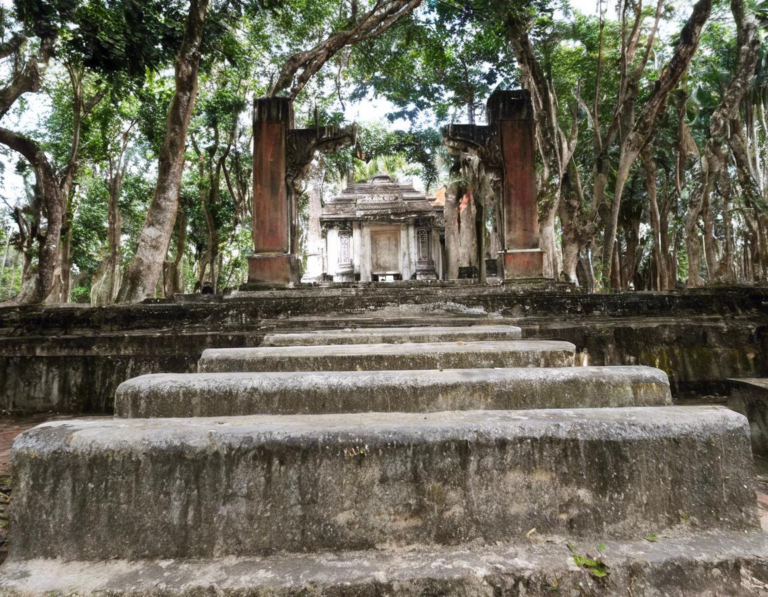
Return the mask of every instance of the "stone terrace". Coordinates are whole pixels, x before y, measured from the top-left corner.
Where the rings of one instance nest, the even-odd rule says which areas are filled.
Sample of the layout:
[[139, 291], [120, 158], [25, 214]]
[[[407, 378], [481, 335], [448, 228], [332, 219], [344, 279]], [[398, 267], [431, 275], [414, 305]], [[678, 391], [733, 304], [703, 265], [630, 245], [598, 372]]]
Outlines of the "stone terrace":
[[[748, 423], [744, 417], [720, 406], [670, 406], [669, 384], [663, 371], [639, 367], [603, 368], [573, 367], [574, 346], [562, 341], [510, 340], [412, 343], [413, 329], [385, 345], [368, 343], [240, 348], [211, 351], [228, 372], [144, 377], [125, 383], [118, 392], [118, 412], [128, 418], [52, 422], [26, 432], [14, 443], [13, 460], [18, 485], [14, 490], [9, 560], [0, 569], [0, 592], [13, 597], [60, 595], [127, 597], [197, 596], [250, 597], [280, 595], [529, 595], [684, 595], [758, 595], [768, 580], [768, 539], [761, 529], [756, 505]], [[490, 347], [503, 356], [505, 348], [513, 354], [536, 354], [523, 368], [449, 369], [453, 366], [495, 366], [485, 360]], [[425, 369], [424, 354], [463, 356], [443, 369]], [[389, 402], [399, 383], [405, 389], [395, 406]], [[199, 364], [204, 371], [212, 360], [207, 352]], [[348, 372], [333, 370], [346, 359]], [[324, 355], [311, 363], [308, 352]], [[133, 418], [157, 413], [166, 418]], [[388, 370], [394, 357], [400, 370]], [[426, 331], [415, 336], [434, 341]]]
[[112, 413], [114, 393], [121, 382], [141, 374], [165, 372], [184, 373], [196, 371], [198, 359], [207, 348], [240, 348], [261, 346], [270, 334], [365, 327], [446, 326], [498, 323], [498, 317], [525, 329], [526, 338], [566, 341], [576, 345], [578, 361], [596, 365], [643, 365], [659, 367], [668, 373], [673, 393], [727, 394], [729, 377], [759, 377], [768, 375], [768, 289], [737, 288], [675, 293], [622, 293], [611, 295], [586, 295], [553, 288], [480, 287], [470, 284], [408, 283], [373, 288], [362, 284], [343, 288], [314, 288], [236, 294], [230, 296], [113, 307], [0, 307], [0, 408], [8, 411]]

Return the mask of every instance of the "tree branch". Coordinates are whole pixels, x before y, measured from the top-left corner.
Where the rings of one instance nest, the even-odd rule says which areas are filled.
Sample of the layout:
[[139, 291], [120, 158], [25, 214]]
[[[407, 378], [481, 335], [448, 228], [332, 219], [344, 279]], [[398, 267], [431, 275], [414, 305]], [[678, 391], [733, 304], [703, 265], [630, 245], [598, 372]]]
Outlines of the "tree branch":
[[421, 0], [378, 0], [372, 9], [366, 13], [349, 29], [335, 33], [312, 49], [294, 54], [283, 65], [269, 93], [269, 97], [273, 97], [290, 86], [297, 73], [301, 71], [295, 84], [288, 95], [293, 100], [307, 83], [311, 77], [321, 69], [323, 65], [344, 47], [374, 38], [384, 33], [402, 17], [408, 14], [421, 4]]

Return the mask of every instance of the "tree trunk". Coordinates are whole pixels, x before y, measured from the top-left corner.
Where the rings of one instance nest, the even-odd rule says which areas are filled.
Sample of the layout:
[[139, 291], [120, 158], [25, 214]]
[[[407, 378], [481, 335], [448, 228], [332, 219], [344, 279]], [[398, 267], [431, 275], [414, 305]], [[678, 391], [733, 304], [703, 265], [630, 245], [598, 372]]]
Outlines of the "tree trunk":
[[0, 267], [0, 285], [5, 278], [5, 274], [8, 257], [10, 246], [10, 227], [6, 232], [6, 244], [2, 262], [2, 264]]
[[660, 291], [666, 289], [667, 276], [665, 259], [662, 255], [661, 228], [661, 220], [658, 203], [657, 195], [656, 172], [656, 166], [653, 156], [653, 146], [649, 144], [641, 155], [642, 161], [646, 176], [645, 181], [646, 192], [649, 198], [650, 210], [651, 229], [653, 237], [652, 243], [653, 259], [655, 266], [655, 270], [653, 278], [653, 288]]
[[557, 253], [557, 248], [555, 228], [556, 217], [560, 200], [553, 198], [553, 200], [543, 203], [549, 208], [546, 212], [541, 214], [539, 219], [540, 233], [540, 248], [544, 251], [543, 268], [543, 277], [550, 279], [558, 279], [559, 270], [559, 261]]
[[720, 260], [715, 271], [713, 282], [719, 283], [732, 284], [736, 282], [735, 257], [735, 253], [733, 237], [730, 197], [731, 189], [729, 184], [727, 193], [723, 198], [723, 213], [724, 239], [724, 249]]
[[705, 255], [709, 282], [712, 282], [717, 269], [717, 257], [718, 249], [714, 231], [714, 210], [711, 202], [712, 194], [707, 195], [707, 200], [702, 209], [703, 231], [703, 235], [705, 243]]
[[59, 295], [56, 302], [66, 303], [71, 302], [71, 282], [72, 260], [72, 236], [73, 232], [72, 219], [72, 214], [68, 213], [65, 219], [65, 226], [62, 232], [63, 240], [60, 253], [59, 268], [59, 287], [58, 289]]
[[12, 297], [14, 292], [17, 272], [18, 267], [18, 254], [16, 254], [13, 261], [12, 268], [12, 274], [10, 282], [8, 289], [7, 297], [10, 298]]
[[0, 128], [0, 143], [23, 155], [35, 171], [35, 192], [43, 208], [47, 224], [45, 235], [39, 234], [39, 246], [38, 271], [31, 275], [14, 301], [20, 303], [42, 303], [50, 294], [54, 285], [54, 276], [58, 264], [60, 236], [62, 225], [62, 207], [59, 183], [53, 169], [41, 147], [31, 140], [8, 129]]
[[197, 92], [200, 49], [208, 4], [208, 0], [191, 0], [189, 12], [185, 26], [185, 37], [175, 65], [176, 89], [170, 105], [165, 139], [159, 155], [157, 184], [153, 198], [139, 238], [136, 254], [125, 275], [119, 297], [120, 302], [138, 302], [154, 296], [162, 271], [176, 218], [188, 128], [193, 111]]
[[[119, 198], [121, 193], [124, 170], [112, 167], [110, 180], [108, 184], [109, 190], [108, 219], [108, 256], [101, 264], [99, 273], [92, 286], [91, 295], [91, 305], [103, 305], [112, 304], [117, 298], [121, 276], [122, 254], [121, 249], [122, 221], [119, 209]], [[118, 164], [122, 164], [122, 160], [118, 160]]]
[[459, 223], [459, 204], [463, 194], [460, 188], [459, 182], [454, 180], [449, 183], [446, 188], [444, 212], [445, 228], [446, 276], [447, 280], [453, 280], [458, 279], [459, 256], [460, 250]]
[[308, 219], [306, 248], [307, 260], [306, 270], [302, 281], [311, 282], [322, 280], [323, 268], [324, 246], [322, 234], [321, 218], [322, 212], [322, 197], [323, 183], [326, 169], [324, 155], [320, 154], [310, 168], [308, 175], [309, 186], [308, 193]]
[[[697, 233], [696, 223], [701, 212], [704, 216], [704, 238], [706, 245], [706, 258], [710, 276], [715, 275], [716, 263], [710, 194], [720, 174], [725, 168], [727, 159], [723, 153], [722, 147], [729, 139], [729, 122], [731, 127], [730, 139], [738, 169], [750, 169], [748, 152], [739, 143], [737, 137], [742, 127], [740, 122], [736, 125], [739, 106], [748, 90], [758, 58], [760, 43], [756, 21], [752, 16], [746, 14], [742, 0], [731, 0], [731, 8], [738, 31], [737, 38], [739, 57], [735, 73], [717, 108], [710, 119], [709, 137], [702, 159], [700, 179], [697, 187], [691, 196], [685, 219], [686, 243], [689, 253], [689, 263], [693, 257], [693, 263], [698, 265], [701, 257], [696, 254], [698, 250], [698, 241], [694, 237]], [[689, 286], [696, 286], [701, 284], [698, 269], [689, 271]]]
[[635, 121], [634, 127], [622, 142], [617, 170], [615, 188], [610, 217], [606, 229], [603, 250], [603, 280], [611, 279], [612, 258], [616, 235], [623, 191], [632, 166], [655, 129], [658, 115], [666, 103], [668, 95], [677, 85], [680, 79], [686, 71], [696, 51], [702, 30], [711, 12], [712, 0], [700, 0], [694, 5], [692, 13], [681, 32], [678, 44], [672, 57], [656, 82], [653, 92]]
[[566, 282], [579, 285], [577, 270], [579, 264], [581, 244], [578, 226], [579, 210], [581, 206], [580, 199], [573, 192], [567, 173], [563, 183], [559, 212], [562, 229], [562, 251], [563, 255], [562, 276]]
[[177, 215], [176, 226], [176, 243], [174, 260], [166, 262], [164, 273], [164, 286], [163, 293], [165, 297], [172, 297], [178, 294], [183, 294], [184, 290], [183, 269], [183, 259], [186, 248], [187, 216], [183, 211], [179, 211]]
[[642, 249], [638, 253], [640, 220], [639, 218], [633, 218], [628, 223], [625, 229], [626, 246], [627, 246], [622, 272], [622, 289], [628, 290], [631, 283], [635, 285], [636, 290], [638, 285], [634, 284], [636, 276], [637, 270], [637, 266]]
[[616, 242], [614, 246], [612, 257], [612, 266], [610, 280], [610, 287], [612, 291], [618, 291], [622, 289], [621, 274], [621, 260], [619, 252], [620, 243]]

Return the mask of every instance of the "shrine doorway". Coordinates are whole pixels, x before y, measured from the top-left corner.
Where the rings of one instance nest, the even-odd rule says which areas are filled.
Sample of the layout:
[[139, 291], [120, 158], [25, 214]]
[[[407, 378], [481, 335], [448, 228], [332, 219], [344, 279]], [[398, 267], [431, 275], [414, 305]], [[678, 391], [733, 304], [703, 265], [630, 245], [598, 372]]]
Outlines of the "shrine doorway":
[[400, 227], [392, 226], [372, 228], [370, 232], [371, 238], [371, 274], [374, 281], [392, 281], [402, 279], [400, 252], [400, 240], [401, 234]]

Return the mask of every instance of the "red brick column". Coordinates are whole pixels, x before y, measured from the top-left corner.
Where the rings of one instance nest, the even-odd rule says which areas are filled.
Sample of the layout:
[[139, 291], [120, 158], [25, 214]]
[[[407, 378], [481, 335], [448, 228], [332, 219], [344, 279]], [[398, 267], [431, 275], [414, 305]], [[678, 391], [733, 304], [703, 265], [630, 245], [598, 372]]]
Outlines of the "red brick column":
[[253, 124], [254, 152], [253, 157], [253, 231], [254, 255], [249, 258], [249, 283], [282, 285], [298, 281], [298, 261], [291, 245], [291, 196], [287, 189], [286, 176], [286, 137], [293, 124], [292, 107], [289, 98], [259, 98], [254, 103]]
[[533, 114], [530, 96], [527, 91], [497, 91], [488, 100], [488, 113], [489, 126], [496, 127], [499, 137], [503, 164], [502, 179], [502, 199], [504, 219], [504, 249], [502, 253], [505, 279], [534, 278], [543, 276], [543, 252], [539, 247], [539, 231], [535, 169], [535, 144]]

